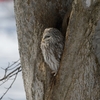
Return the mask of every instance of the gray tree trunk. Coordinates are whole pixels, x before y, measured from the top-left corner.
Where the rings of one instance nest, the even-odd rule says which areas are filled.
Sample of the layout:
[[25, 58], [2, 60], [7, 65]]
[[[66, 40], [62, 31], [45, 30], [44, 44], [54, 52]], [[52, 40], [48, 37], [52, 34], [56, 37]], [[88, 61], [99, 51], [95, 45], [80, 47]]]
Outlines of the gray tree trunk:
[[[100, 100], [100, 0], [74, 0], [72, 4], [72, 0], [19, 0], [15, 0], [15, 11], [16, 15], [17, 29], [19, 45], [19, 49], [21, 61], [22, 69], [24, 84], [26, 95], [27, 100]], [[48, 67], [44, 62], [43, 57], [41, 53], [40, 47], [40, 43], [42, 36], [43, 30], [48, 27], [53, 27], [57, 28], [61, 31], [64, 27], [62, 24], [62, 22], [66, 13], [70, 12], [71, 9], [71, 11], [69, 21], [65, 37], [65, 46], [61, 62], [61, 64], [60, 68], [56, 77], [51, 76], [51, 71]], [[71, 8], [71, 4], [72, 6], [72, 11]], [[63, 28], [60, 27], [63, 26]]]

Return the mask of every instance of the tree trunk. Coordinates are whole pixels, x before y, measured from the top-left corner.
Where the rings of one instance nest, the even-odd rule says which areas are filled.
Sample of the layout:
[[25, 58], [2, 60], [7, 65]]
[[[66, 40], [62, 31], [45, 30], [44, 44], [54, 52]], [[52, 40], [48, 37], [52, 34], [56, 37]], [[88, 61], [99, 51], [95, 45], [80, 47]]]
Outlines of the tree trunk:
[[[99, 100], [100, 98], [100, 75], [99, 77], [100, 71], [99, 65], [100, 61], [100, 53], [99, 55], [100, 49], [100, 45], [99, 41], [100, 35], [100, 0], [85, 0], [87, 1], [81, 0], [74, 0], [72, 4], [72, 0], [24, 0], [24, 2], [21, 0], [15, 0], [15, 11], [16, 15], [17, 29], [19, 45], [19, 49], [21, 61], [23, 77], [27, 100]], [[51, 71], [48, 67], [44, 62], [43, 57], [41, 53], [40, 47], [40, 43], [42, 36], [43, 30], [48, 27], [54, 27], [58, 29], [63, 32], [62, 34], [64, 34], [63, 30], [61, 30], [65, 27], [62, 25], [63, 19], [65, 22], [64, 18], [65, 14], [70, 12], [71, 9], [71, 12], [68, 25], [66, 33], [65, 38], [65, 45], [60, 68], [56, 77], [55, 77], [51, 75]], [[71, 4], [72, 6], [72, 11], [71, 8]], [[62, 28], [60, 27], [63, 26]]]

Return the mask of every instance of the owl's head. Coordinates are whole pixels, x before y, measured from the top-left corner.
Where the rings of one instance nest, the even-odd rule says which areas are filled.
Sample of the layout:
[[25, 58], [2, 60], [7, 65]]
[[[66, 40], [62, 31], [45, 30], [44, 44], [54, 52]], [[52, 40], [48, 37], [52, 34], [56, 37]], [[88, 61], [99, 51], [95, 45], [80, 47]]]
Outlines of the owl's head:
[[62, 41], [63, 37], [60, 31], [54, 28], [46, 28], [43, 33], [42, 41], [40, 42], [45, 43], [49, 43], [50, 45], [50, 43], [54, 44], [60, 41]]

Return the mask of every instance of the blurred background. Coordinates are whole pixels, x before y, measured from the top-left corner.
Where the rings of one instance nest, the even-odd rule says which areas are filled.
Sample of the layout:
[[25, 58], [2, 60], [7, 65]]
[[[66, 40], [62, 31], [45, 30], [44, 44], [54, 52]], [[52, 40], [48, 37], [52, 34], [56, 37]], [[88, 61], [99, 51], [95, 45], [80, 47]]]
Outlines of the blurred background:
[[[6, 68], [8, 65], [8, 63], [12, 63], [11, 64], [19, 59], [18, 44], [17, 38], [16, 25], [14, 11], [14, 5], [13, 0], [0, 0], [0, 74], [0, 78], [2, 78], [4, 74], [4, 70], [1, 69], [1, 67], [4, 68]], [[24, 89], [24, 87], [21, 73], [21, 71], [18, 75], [16, 80], [13, 86], [12, 87], [4, 97], [2, 100], [26, 100]], [[0, 87], [0, 98], [6, 90], [10, 84], [12, 80], [9, 80], [9, 81], [1, 86]]]

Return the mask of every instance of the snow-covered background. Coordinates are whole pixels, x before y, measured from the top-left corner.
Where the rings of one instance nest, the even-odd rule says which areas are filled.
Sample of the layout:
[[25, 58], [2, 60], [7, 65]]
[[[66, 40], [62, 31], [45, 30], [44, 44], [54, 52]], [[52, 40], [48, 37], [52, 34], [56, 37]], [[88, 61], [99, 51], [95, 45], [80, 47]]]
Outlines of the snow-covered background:
[[[16, 25], [14, 11], [14, 5], [12, 0], [0, 0], [0, 78], [3, 76], [4, 72], [5, 71], [1, 69], [2, 66], [4, 68], [8, 66], [8, 62], [12, 63], [18, 60], [19, 59], [18, 46], [17, 36], [16, 29]], [[21, 73], [20, 73], [17, 78], [17, 79], [12, 87], [6, 95], [2, 100], [12, 100], [10, 99], [17, 100], [26, 100], [24, 89], [22, 77]], [[5, 84], [2, 86], [0, 86], [0, 98], [6, 90], [5, 87], [7, 88], [10, 84], [11, 80], [9, 81]]]

